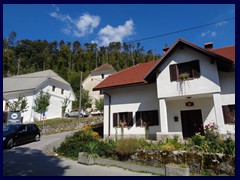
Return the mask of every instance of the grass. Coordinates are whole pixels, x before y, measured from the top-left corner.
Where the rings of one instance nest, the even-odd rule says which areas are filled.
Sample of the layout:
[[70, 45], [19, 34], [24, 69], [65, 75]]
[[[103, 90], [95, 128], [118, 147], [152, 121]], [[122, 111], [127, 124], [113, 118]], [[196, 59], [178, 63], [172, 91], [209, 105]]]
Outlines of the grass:
[[[80, 120], [77, 118], [59, 118], [51, 119], [44, 121], [44, 125], [47, 126], [53, 126], [63, 124], [67, 124], [77, 122], [82, 122], [86, 120], [91, 120], [91, 118], [89, 117], [87, 118], [81, 118]], [[34, 122], [40, 127], [41, 127], [43, 123], [42, 121], [37, 121], [39, 122]]]

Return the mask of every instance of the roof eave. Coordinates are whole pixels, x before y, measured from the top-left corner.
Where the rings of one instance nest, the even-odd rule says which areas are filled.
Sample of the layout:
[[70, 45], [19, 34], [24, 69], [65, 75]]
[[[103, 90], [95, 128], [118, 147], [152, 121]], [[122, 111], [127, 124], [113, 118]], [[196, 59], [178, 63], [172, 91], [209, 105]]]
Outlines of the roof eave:
[[130, 84], [126, 84], [120, 85], [110, 86], [99, 88], [93, 88], [93, 91], [106, 90], [120, 88], [129, 87], [139, 85], [147, 84], [149, 82], [145, 81], [141, 81], [141, 82], [132, 83]]

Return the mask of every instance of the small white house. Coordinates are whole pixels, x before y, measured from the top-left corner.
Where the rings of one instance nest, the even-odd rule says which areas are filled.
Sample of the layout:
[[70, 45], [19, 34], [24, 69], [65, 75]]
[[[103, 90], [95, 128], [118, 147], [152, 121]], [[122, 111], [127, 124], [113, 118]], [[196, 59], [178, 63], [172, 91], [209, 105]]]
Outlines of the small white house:
[[40, 119], [40, 114], [36, 113], [32, 108], [34, 105], [34, 100], [42, 89], [44, 93], [47, 92], [51, 95], [50, 100], [50, 104], [48, 110], [45, 114], [47, 119], [58, 118], [62, 116], [62, 102], [65, 98], [69, 98], [70, 102], [66, 110], [69, 111], [72, 109], [72, 101], [75, 101], [76, 99], [75, 95], [72, 89], [70, 84], [54, 72], [50, 70], [43, 71], [16, 76], [4, 78], [3, 81], [3, 111], [8, 111], [8, 108], [6, 102], [8, 100], [10, 101], [17, 100], [20, 94], [26, 97], [28, 105], [28, 108], [26, 112], [22, 113], [23, 119], [23, 123], [33, 122]]
[[155, 139], [160, 139], [177, 135], [183, 138], [187, 138], [192, 136], [197, 132], [204, 133], [204, 127], [209, 124], [216, 124], [220, 134], [235, 133], [235, 125], [232, 120], [228, 115], [235, 112], [235, 46], [231, 46], [215, 49], [213, 49], [213, 43], [206, 43], [204, 48], [200, 47], [182, 39], [178, 39], [170, 48], [164, 48], [164, 54], [160, 60], [143, 63], [137, 65], [121, 71], [109, 77], [93, 89], [96, 90], [101, 90], [105, 97], [104, 108], [104, 137], [113, 136], [121, 134], [120, 123], [126, 121], [127, 125], [124, 128], [124, 136], [137, 137], [145, 137], [145, 123], [149, 124], [149, 137]]
[[97, 68], [92, 71], [91, 72], [87, 78], [82, 82], [82, 88], [89, 91], [89, 94], [92, 100], [92, 105], [91, 107], [94, 112], [95, 108], [95, 101], [101, 99], [99, 98], [104, 96], [102, 95], [100, 95], [100, 91], [93, 91], [93, 88], [103, 81], [104, 80], [109, 76], [115, 73], [117, 73], [116, 72], [112, 65], [108, 64], [103, 64], [103, 65]]

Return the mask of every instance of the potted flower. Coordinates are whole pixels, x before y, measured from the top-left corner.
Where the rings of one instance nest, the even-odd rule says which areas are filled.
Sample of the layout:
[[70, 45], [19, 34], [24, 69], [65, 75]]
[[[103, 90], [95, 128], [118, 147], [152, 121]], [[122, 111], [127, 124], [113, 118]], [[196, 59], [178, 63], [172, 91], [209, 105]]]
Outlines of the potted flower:
[[78, 163], [89, 165], [91, 165], [95, 164], [95, 160], [98, 156], [97, 151], [98, 144], [93, 142], [88, 142], [87, 144], [86, 142], [85, 149], [86, 147], [86, 152], [79, 152], [78, 159]]
[[190, 74], [185, 72], [183, 74], [182, 72], [179, 76], [180, 81], [181, 80], [185, 80], [189, 78], [190, 76]]
[[127, 124], [126, 120], [122, 120], [124, 121], [120, 121], [121, 133], [122, 138], [123, 138], [124, 130], [124, 128]]
[[149, 135], [149, 122], [148, 121], [144, 121], [143, 124], [143, 125], [145, 128], [145, 139], [148, 139]]

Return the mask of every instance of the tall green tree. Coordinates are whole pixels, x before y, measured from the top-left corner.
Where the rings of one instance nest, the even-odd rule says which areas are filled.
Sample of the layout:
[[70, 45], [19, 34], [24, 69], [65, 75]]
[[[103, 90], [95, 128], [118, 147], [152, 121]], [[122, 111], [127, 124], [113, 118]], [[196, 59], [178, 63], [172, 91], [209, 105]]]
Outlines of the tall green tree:
[[96, 99], [95, 103], [96, 109], [100, 111], [102, 113], [104, 109], [104, 99], [102, 96], [100, 99]]

